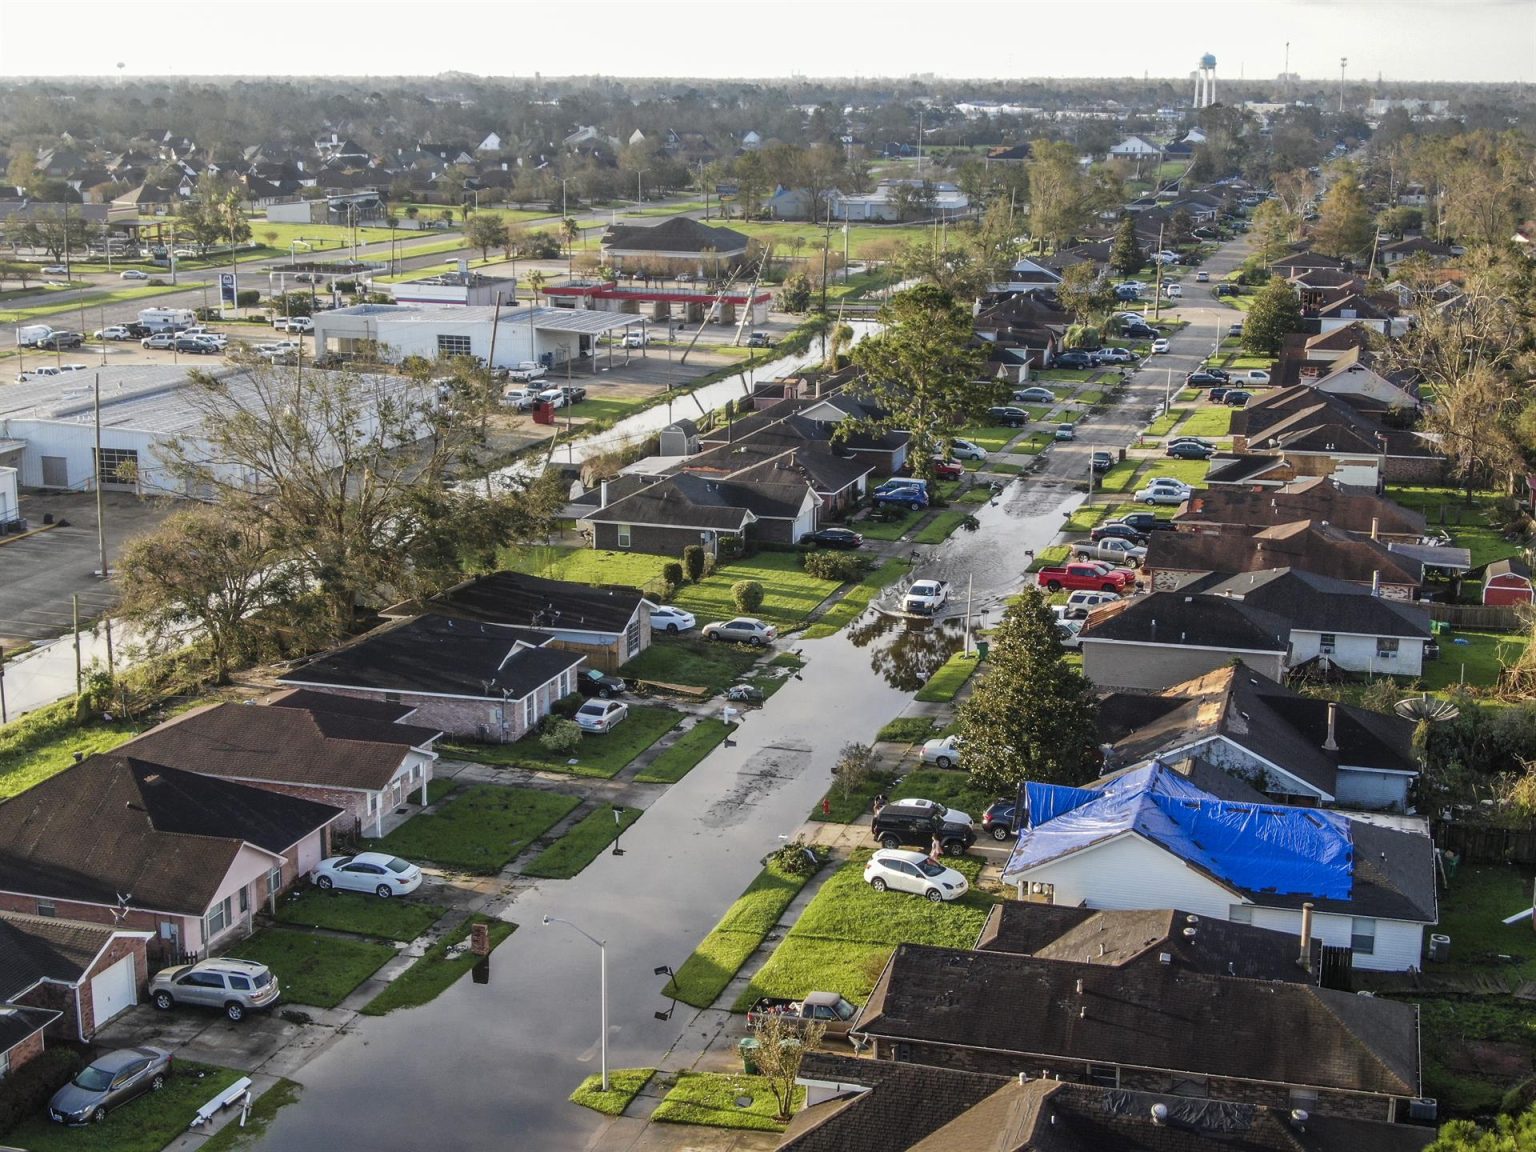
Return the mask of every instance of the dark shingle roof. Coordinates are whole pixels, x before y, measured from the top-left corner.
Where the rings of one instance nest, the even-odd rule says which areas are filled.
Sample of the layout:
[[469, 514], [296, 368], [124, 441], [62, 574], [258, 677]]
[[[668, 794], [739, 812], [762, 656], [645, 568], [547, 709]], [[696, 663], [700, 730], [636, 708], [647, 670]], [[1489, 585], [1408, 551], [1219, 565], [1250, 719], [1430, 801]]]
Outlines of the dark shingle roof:
[[807, 494], [807, 481], [799, 476], [790, 482], [737, 481], [682, 474], [668, 477], [620, 501], [611, 502], [607, 508], [589, 514], [585, 519], [607, 523], [647, 524], [738, 531], [752, 518], [795, 519]]
[[90, 964], [115, 935], [113, 927], [71, 920], [4, 912], [0, 916], [0, 1000], [9, 1000], [42, 979], [72, 983], [78, 980]]
[[622, 252], [684, 252], [702, 254], [709, 248], [723, 257], [746, 250], [750, 238], [729, 228], [708, 226], [685, 216], [676, 216], [654, 226], [626, 225], [611, 227], [602, 242], [605, 249]]
[[291, 708], [330, 712], [390, 723], [399, 722], [409, 717], [415, 710], [412, 706], [299, 688], [279, 692], [261, 701], [268, 707]]
[[1215, 572], [1229, 575], [1285, 567], [1290, 567], [1369, 586], [1378, 572], [1383, 584], [1420, 585], [1423, 575], [1423, 565], [1407, 556], [1389, 551], [1382, 542], [1356, 538], [1331, 526], [1313, 521], [1299, 521], [1262, 530], [1250, 536], [1232, 532], [1213, 534], [1185, 532], [1152, 533], [1144, 566], [1148, 570]]
[[375, 691], [460, 696], [482, 699], [521, 699], [585, 659], [580, 654], [543, 646], [551, 637], [529, 630], [454, 621], [438, 615], [427, 615], [373, 633], [355, 643], [321, 656], [279, 679], [282, 684], [326, 685]]
[[0, 805], [0, 891], [111, 905], [131, 893], [133, 906], [198, 916], [205, 912], [245, 841], [279, 854], [340, 815], [339, 808], [115, 754], [92, 756]]
[[283, 707], [267, 708], [225, 703], [178, 716], [121, 747], [123, 753], [153, 763], [219, 777], [376, 791], [388, 786], [413, 748], [425, 748], [442, 733], [438, 729], [400, 724], [347, 713]]
[[903, 944], [897, 948], [855, 1024], [856, 1030], [880, 1039], [958, 1045], [1019, 1054], [1021, 1070], [1032, 1057], [1046, 1057], [1400, 1097], [1420, 1096], [1418, 1014], [1415, 1006], [1301, 984], [1213, 976], [1161, 965], [1114, 968], [1007, 954]]
[[1206, 588], [1203, 599], [1232, 598], [1283, 619], [1290, 628], [1322, 632], [1428, 639], [1431, 634], [1428, 611], [1418, 606], [1371, 595], [1364, 585], [1289, 567], [1240, 574]]
[[1322, 520], [1342, 530], [1369, 534], [1374, 520], [1380, 533], [1390, 536], [1422, 536], [1426, 529], [1424, 516], [1365, 490], [1345, 488], [1327, 477], [1315, 476], [1293, 481], [1277, 489], [1259, 491], [1225, 488], [1200, 491], [1174, 518], [1179, 524], [1223, 524], [1262, 528], [1304, 519]]
[[0, 1006], [0, 1053], [8, 1051], [60, 1018], [63, 1013], [53, 1010], [5, 1004]]
[[1283, 653], [1287, 650], [1289, 630], [1284, 620], [1239, 602], [1182, 592], [1158, 592], [1118, 602], [1094, 611], [1080, 633], [1084, 642], [1103, 641], [1183, 647], [1213, 648], [1228, 651]]
[[445, 615], [492, 624], [614, 634], [622, 633], [641, 606], [644, 594], [637, 588], [609, 585], [596, 586], [566, 581], [546, 579], [502, 570], [477, 577], [442, 594], [431, 602], [431, 607]]

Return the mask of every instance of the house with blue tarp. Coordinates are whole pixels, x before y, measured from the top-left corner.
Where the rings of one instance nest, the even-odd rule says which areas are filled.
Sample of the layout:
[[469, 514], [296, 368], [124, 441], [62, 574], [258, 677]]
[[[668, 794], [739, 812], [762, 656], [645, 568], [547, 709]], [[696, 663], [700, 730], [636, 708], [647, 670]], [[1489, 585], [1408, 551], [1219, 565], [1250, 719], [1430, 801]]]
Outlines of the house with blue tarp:
[[1044, 903], [1110, 909], [1183, 908], [1198, 915], [1298, 934], [1309, 915], [1309, 936], [1329, 946], [1351, 948], [1353, 966], [1379, 971], [1420, 967], [1424, 928], [1438, 921], [1433, 845], [1422, 818], [1358, 814], [1232, 799], [1215, 795], [1158, 760], [1078, 788], [1025, 782], [1018, 798], [1024, 823], [1003, 875], [1023, 899]]

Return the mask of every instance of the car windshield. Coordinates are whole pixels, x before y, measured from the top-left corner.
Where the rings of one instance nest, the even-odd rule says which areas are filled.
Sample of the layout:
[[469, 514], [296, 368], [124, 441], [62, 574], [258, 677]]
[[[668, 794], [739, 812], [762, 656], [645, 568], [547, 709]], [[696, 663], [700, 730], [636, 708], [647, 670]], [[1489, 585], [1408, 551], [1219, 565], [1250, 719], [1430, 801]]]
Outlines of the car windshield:
[[917, 866], [920, 872], [924, 875], [930, 878], [936, 878], [944, 874], [948, 870], [944, 867], [939, 865], [928, 859], [923, 859]]
[[263, 969], [255, 973], [251, 978], [252, 982], [256, 989], [261, 989], [267, 987], [272, 981], [272, 976], [269, 970]]
[[113, 1077], [113, 1073], [94, 1065], [85, 1068], [74, 1078], [73, 1083], [76, 1087], [89, 1091], [101, 1091], [107, 1089], [111, 1084]]
[[389, 859], [386, 866], [389, 870], [396, 873], [403, 873], [409, 870], [412, 866], [406, 861], [397, 857]]

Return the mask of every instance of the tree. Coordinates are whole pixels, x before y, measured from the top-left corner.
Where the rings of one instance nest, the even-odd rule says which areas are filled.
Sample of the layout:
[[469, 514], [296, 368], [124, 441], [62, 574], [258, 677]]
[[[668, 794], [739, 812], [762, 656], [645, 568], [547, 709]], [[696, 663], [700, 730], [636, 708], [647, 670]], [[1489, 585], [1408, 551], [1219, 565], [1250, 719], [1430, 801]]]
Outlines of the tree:
[[31, 196], [34, 189], [42, 174], [38, 171], [38, 159], [35, 151], [28, 148], [16, 148], [12, 153], [7, 169], [7, 183]]
[[891, 199], [896, 208], [898, 224], [913, 218], [922, 219], [932, 215], [936, 202], [937, 194], [930, 182], [924, 180], [920, 182], [903, 182], [895, 185], [891, 193]]
[[866, 781], [874, 769], [876, 762], [874, 751], [870, 746], [856, 742], [848, 742], [840, 749], [838, 759], [832, 768], [834, 788], [840, 797], [846, 799]]
[[1295, 234], [1299, 217], [1287, 210], [1280, 199], [1266, 200], [1255, 208], [1251, 219], [1252, 233], [1260, 262], [1268, 266], [1289, 251], [1292, 238]]
[[1125, 214], [1118, 223], [1111, 247], [1109, 258], [1109, 264], [1114, 271], [1124, 277], [1133, 276], [1146, 265], [1146, 255], [1137, 237], [1133, 217]]
[[686, 545], [682, 551], [681, 562], [685, 573], [689, 582], [696, 584], [702, 579], [705, 571], [705, 551], [701, 545]]
[[768, 178], [763, 155], [757, 151], [747, 151], [737, 158], [733, 170], [737, 185], [737, 194], [742, 216], [748, 219], [755, 218], [761, 211], [763, 200], [771, 190], [771, 184]]
[[1037, 141], [1033, 147], [1033, 157], [1029, 169], [1030, 201], [1030, 232], [1043, 249], [1055, 247], [1078, 230], [1086, 217], [1084, 179], [1076, 150], [1066, 141]]
[[1288, 282], [1276, 278], [1266, 285], [1257, 295], [1243, 326], [1243, 346], [1246, 352], [1257, 355], [1278, 355], [1286, 336], [1301, 328], [1301, 307], [1294, 290]]
[[88, 228], [78, 212], [70, 212], [64, 208], [48, 206], [35, 208], [29, 211], [19, 231], [18, 239], [20, 243], [42, 248], [55, 260], [62, 260], [66, 251], [85, 246], [88, 242]]
[[1079, 324], [1087, 323], [1091, 317], [1109, 311], [1114, 305], [1115, 298], [1113, 286], [1095, 270], [1095, 266], [1090, 263], [1079, 263], [1066, 268], [1056, 289], [1058, 300]]
[[753, 1055], [760, 1076], [767, 1082], [779, 1108], [778, 1118], [782, 1121], [789, 1121], [799, 1072], [804, 1055], [820, 1047], [825, 1033], [825, 1024], [820, 1022], [796, 1023], [779, 1014], [766, 1012], [752, 1028], [757, 1047]]
[[479, 248], [482, 254], [482, 260], [486, 260], [491, 249], [500, 248], [509, 243], [509, 237], [506, 223], [502, 217], [492, 212], [476, 213], [466, 225], [464, 234], [466, 242], [472, 247]]
[[212, 174], [205, 174], [198, 182], [193, 197], [180, 207], [177, 228], [179, 235], [183, 235], [202, 250], [219, 243], [238, 243], [250, 238], [251, 231], [243, 211], [243, 190], [238, 185], [227, 182]]
[[959, 730], [964, 743], [966, 762], [976, 786], [996, 794], [1010, 793], [1024, 780], [1077, 786], [1094, 778], [1098, 770], [1096, 706], [1091, 686], [1079, 670], [1066, 663], [1053, 616], [1040, 590], [1031, 588], [1009, 607], [991, 638], [987, 671], [959, 710]]
[[1525, 1110], [1517, 1116], [1499, 1115], [1490, 1128], [1485, 1129], [1468, 1120], [1452, 1120], [1443, 1126], [1434, 1142], [1428, 1145], [1425, 1152], [1536, 1152], [1536, 1106]]
[[568, 216], [561, 221], [560, 232], [568, 253], [573, 249], [575, 241], [582, 237], [582, 228], [574, 217]]
[[1319, 217], [1314, 230], [1314, 247], [1322, 253], [1339, 257], [1346, 257], [1358, 254], [1370, 244], [1374, 231], [1371, 213], [1359, 184], [1351, 170], [1341, 169], [1337, 173], [1319, 208]]
[[851, 358], [863, 375], [858, 393], [885, 414], [878, 418], [844, 421], [838, 426], [845, 436], [856, 431], [883, 433], [902, 429], [910, 434], [908, 452], [917, 476], [932, 478], [932, 456], [942, 455], [946, 438], [959, 426], [1006, 399], [1006, 387], [998, 381], [979, 381], [984, 360], [981, 350], [972, 346], [973, 329], [969, 311], [948, 293], [935, 286], [923, 285], [895, 295], [880, 311], [885, 329], [856, 345]]
[[734, 583], [731, 588], [732, 599], [737, 611], [744, 613], [752, 613], [761, 608], [764, 598], [764, 589], [759, 581], [743, 580]]
[[231, 667], [251, 655], [275, 622], [270, 613], [281, 607], [285, 625], [293, 625], [292, 603], [301, 590], [297, 574], [263, 524], [218, 507], [197, 506], [173, 514], [153, 531], [132, 541], [116, 565], [122, 616], [158, 642], [178, 647], [190, 640], [203, 642], [211, 657], [217, 682], [226, 683]]

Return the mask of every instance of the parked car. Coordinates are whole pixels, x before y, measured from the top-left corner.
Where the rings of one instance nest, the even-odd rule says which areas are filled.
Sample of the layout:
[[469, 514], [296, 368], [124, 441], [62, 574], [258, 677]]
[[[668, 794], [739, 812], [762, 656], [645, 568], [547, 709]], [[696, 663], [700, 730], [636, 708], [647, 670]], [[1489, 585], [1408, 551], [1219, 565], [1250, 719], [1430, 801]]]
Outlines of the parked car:
[[1185, 385], [1192, 387], [1202, 387], [1212, 385], [1223, 385], [1227, 382], [1225, 374], [1219, 375], [1206, 369], [1199, 369], [1188, 374], [1185, 378]]
[[858, 1013], [858, 1008], [839, 993], [815, 991], [807, 994], [802, 998], [762, 997], [753, 1003], [746, 1015], [748, 1026], [755, 1027], [772, 1016], [793, 1030], [801, 1030], [809, 1024], [821, 1027], [824, 1039], [848, 1039], [848, 1034]]
[[125, 341], [133, 338], [127, 327], [119, 325], [114, 325], [98, 330], [93, 334], [93, 338], [99, 340]]
[[989, 420], [994, 424], [1014, 428], [1023, 427], [1028, 421], [1029, 415], [1024, 409], [1010, 406], [996, 406], [988, 409], [987, 415]]
[[82, 333], [64, 330], [55, 330], [35, 343], [38, 348], [53, 350], [58, 350], [81, 347], [85, 341]]
[[563, 394], [565, 405], [573, 405], [584, 401], [587, 397], [588, 393], [585, 387], [577, 385], [563, 385], [558, 390]]
[[650, 611], [650, 619], [653, 632], [659, 630], [674, 634], [692, 629], [696, 623], [694, 615], [672, 605], [660, 605]]
[[507, 388], [502, 395], [502, 403], [512, 407], [519, 411], [529, 411], [538, 400], [539, 394], [536, 390], [529, 388]]
[[179, 1004], [221, 1009], [229, 1020], [239, 1023], [249, 1011], [268, 1010], [278, 1003], [281, 995], [278, 981], [265, 964], [228, 957], [220, 957], [163, 969], [150, 978], [148, 989], [150, 998], [157, 1010], [169, 1010]]
[[1241, 290], [1238, 285], [1224, 282], [1216, 284], [1213, 290], [1214, 295], [1219, 298], [1230, 296], [1235, 297], [1241, 295]]
[[173, 1070], [173, 1055], [160, 1047], [143, 1046], [119, 1049], [105, 1053], [81, 1070], [72, 1080], [53, 1095], [47, 1108], [51, 1121], [73, 1126], [104, 1121], [109, 1112], [148, 1092], [157, 1091], [164, 1087]]
[[984, 833], [996, 841], [1005, 841], [1015, 834], [1014, 823], [1016, 805], [1014, 801], [999, 799], [984, 811], [981, 823]]
[[1242, 337], [1244, 330], [1243, 323], [1239, 322], [1229, 325], [1227, 335], [1231, 338], [1238, 338]]
[[217, 347], [205, 337], [191, 336], [184, 334], [177, 334], [174, 343], [174, 347], [177, 352], [193, 354], [206, 354], [218, 352]]
[[69, 269], [63, 265], [53, 264], [41, 266], [40, 272], [44, 275], [65, 275], [69, 274]]
[[773, 343], [768, 333], [762, 332], [754, 332], [750, 334], [747, 343], [747, 347], [752, 348], [773, 348]]
[[1080, 589], [1071, 593], [1065, 606], [1064, 618], [1070, 620], [1086, 619], [1093, 609], [1102, 605], [1118, 602], [1121, 598], [1118, 593], [1102, 590]]
[[1195, 279], [1197, 282], [1204, 283], [1209, 281], [1209, 272], [1202, 270], [1196, 272]]
[[547, 374], [547, 369], [540, 363], [533, 361], [524, 361], [509, 370], [508, 377], [511, 381], [522, 383], [530, 382], [541, 378]]
[[1140, 288], [1127, 284], [1115, 286], [1114, 293], [1115, 299], [1119, 301], [1132, 301], [1140, 299]]
[[381, 852], [363, 852], [350, 856], [337, 856], [322, 860], [310, 876], [314, 884], [322, 890], [337, 889], [373, 893], [382, 898], [409, 894], [421, 886], [423, 876], [419, 867], [389, 853]]
[[862, 547], [865, 538], [860, 534], [847, 528], [829, 527], [808, 534], [802, 539], [802, 543], [809, 543], [835, 549], [853, 550]]
[[947, 480], [955, 480], [963, 478], [965, 474], [964, 466], [957, 462], [939, 457], [933, 457], [930, 461], [935, 478]]
[[288, 318], [287, 327], [288, 332], [307, 333], [313, 332], [314, 324], [312, 318], [307, 316], [298, 316]]
[[625, 334], [618, 342], [621, 347], [628, 348], [642, 348], [648, 345], [652, 338], [648, 333], [632, 332]]
[[1153, 340], [1151, 347], [1151, 354], [1165, 354], [1169, 352], [1169, 341], [1164, 338], [1158, 338]]
[[775, 628], [756, 618], [738, 617], [725, 621], [713, 622], [705, 626], [702, 633], [705, 639], [713, 641], [730, 641], [749, 644], [755, 647], [762, 647], [776, 639], [777, 632]]
[[1144, 533], [1162, 530], [1169, 531], [1177, 530], [1177, 526], [1171, 519], [1158, 517], [1155, 513], [1143, 511], [1135, 511], [1122, 515], [1118, 522]]
[[1090, 540], [1095, 543], [1108, 539], [1119, 539], [1124, 540], [1134, 545], [1144, 545], [1147, 540], [1146, 534], [1124, 523], [1115, 521], [1095, 526], [1090, 533]]
[[1190, 489], [1163, 485], [1149, 485], [1135, 492], [1134, 496], [1135, 502], [1151, 505], [1181, 505], [1190, 498]]
[[1245, 407], [1252, 398], [1252, 393], [1245, 390], [1228, 390], [1224, 398], [1224, 403], [1230, 407], [1237, 408]]
[[1075, 440], [1075, 425], [1068, 423], [1061, 423], [1056, 426], [1054, 433], [1054, 440], [1059, 441], [1071, 441]]
[[612, 700], [589, 700], [580, 707], [574, 715], [574, 719], [584, 732], [596, 733], [600, 734], [609, 732], [613, 727], [627, 718], [628, 708], [625, 704]]
[[576, 678], [577, 688], [581, 695], [605, 699], [625, 692], [627, 688], [626, 682], [621, 678], [607, 674], [599, 669], [590, 667], [581, 671]]
[[1264, 370], [1248, 370], [1239, 374], [1239, 381], [1246, 384], [1265, 385], [1270, 384], [1271, 378], [1270, 373]]
[[1125, 336], [1137, 339], [1155, 340], [1160, 337], [1160, 330], [1141, 323], [1133, 323], [1122, 326], [1122, 332]]
[[1058, 641], [1062, 647], [1070, 649], [1080, 648], [1081, 642], [1080, 634], [1083, 626], [1083, 621], [1077, 620], [1058, 620], [1055, 626]]
[[874, 490], [871, 496], [873, 504], [877, 507], [884, 506], [894, 506], [917, 510], [925, 509], [929, 504], [925, 488], [910, 485], [887, 482]]
[[1214, 403], [1218, 403], [1223, 402], [1229, 390], [1229, 385], [1223, 383], [1210, 389], [1208, 395], [1208, 399]]
[[1118, 347], [1100, 349], [1097, 355], [1100, 363], [1131, 363], [1137, 359], [1135, 355], [1127, 349]]
[[1170, 283], [1163, 286], [1163, 292], [1165, 297], [1169, 299], [1179, 299], [1183, 296], [1181, 283]]
[[174, 349], [176, 345], [176, 334], [171, 332], [159, 332], [144, 338], [140, 342], [142, 347], [148, 349]]
[[1115, 463], [1114, 455], [1106, 451], [1095, 451], [1091, 454], [1090, 461], [1091, 471], [1096, 474], [1106, 473]]
[[[1213, 451], [1217, 450], [1217, 445], [1213, 442], [1197, 436], [1183, 435], [1174, 438], [1168, 441], [1169, 447], [1176, 444], [1187, 443], [1193, 444], [1210, 449]], [[1139, 513], [1136, 515], [1143, 515]]]
[[1172, 444], [1166, 449], [1166, 455], [1177, 459], [1208, 460], [1215, 454], [1215, 449], [1197, 443], [1185, 441]]
[[547, 403], [551, 408], [558, 409], [567, 406], [569, 402], [567, 395], [562, 388], [556, 387], [543, 390], [537, 393], [536, 402]]
[[1051, 404], [1056, 402], [1056, 396], [1051, 389], [1038, 386], [1033, 386], [1014, 391], [1012, 399], [1017, 403], [1042, 403]]
[[928, 849], [934, 839], [938, 839], [945, 854], [962, 855], [976, 840], [975, 834], [969, 822], [951, 822], [939, 814], [925, 808], [910, 806], [899, 801], [883, 806], [873, 818], [871, 834], [885, 849], [898, 849], [902, 844], [918, 845]]
[[128, 269], [119, 273], [119, 278], [123, 280], [146, 280], [150, 279], [149, 273], [138, 269]]
[[893, 890], [921, 895], [935, 903], [958, 899], [968, 891], [968, 883], [963, 875], [957, 871], [934, 862], [919, 852], [902, 850], [880, 850], [871, 855], [864, 871], [864, 879], [877, 891]]
[[925, 742], [922, 748], [922, 760], [926, 763], [932, 763], [941, 768], [949, 768], [959, 764], [961, 756], [961, 740], [958, 735], [939, 738], [934, 738]]
[[1133, 567], [1139, 566], [1145, 558], [1147, 551], [1146, 547], [1118, 537], [1107, 537], [1074, 547], [1075, 557], [1080, 560], [1105, 560], [1118, 564]]
[[1058, 355], [1053, 363], [1055, 367], [1065, 369], [1090, 369], [1097, 366], [1097, 357], [1091, 352], [1079, 350], [1069, 350]]
[[970, 441], [959, 438], [950, 440], [950, 453], [955, 459], [966, 460], [984, 461], [988, 458], [986, 451]]
[[970, 825], [974, 823], [970, 814], [954, 808], [950, 808], [940, 802], [928, 798], [906, 797], [893, 801], [896, 806], [919, 809], [939, 816], [948, 823]]
[[1162, 250], [1151, 255], [1150, 259], [1154, 264], [1173, 265], [1178, 263], [1180, 258], [1177, 252], [1170, 250]]

